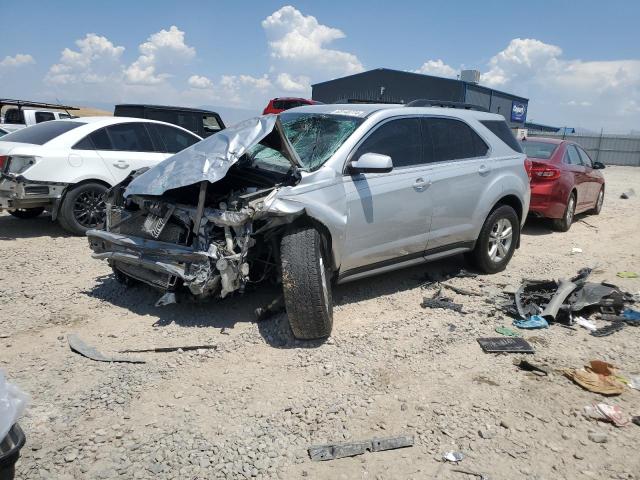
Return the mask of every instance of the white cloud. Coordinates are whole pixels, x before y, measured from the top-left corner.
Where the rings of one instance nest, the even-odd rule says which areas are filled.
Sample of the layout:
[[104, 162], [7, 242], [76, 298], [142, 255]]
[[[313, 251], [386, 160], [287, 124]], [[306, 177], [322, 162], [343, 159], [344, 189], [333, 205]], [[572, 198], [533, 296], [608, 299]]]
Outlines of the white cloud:
[[195, 75], [191, 75], [188, 80], [188, 85], [193, 88], [200, 89], [209, 89], [213, 87], [213, 82], [208, 78], [203, 76]]
[[196, 56], [196, 49], [187, 45], [184, 40], [184, 32], [172, 25], [169, 30], [161, 30], [151, 35], [146, 42], [139, 45], [140, 57], [125, 70], [125, 81], [130, 84], [155, 85], [163, 82], [172, 75], [168, 73], [158, 71], [164, 68], [183, 65]]
[[446, 64], [440, 59], [436, 60], [429, 60], [416, 70], [413, 72], [422, 74], [433, 75], [449, 78], [456, 78], [456, 77], [460, 69], [456, 69]]
[[277, 86], [283, 90], [289, 92], [297, 92], [306, 93], [310, 91], [310, 81], [309, 77], [302, 76], [295, 77], [287, 73], [280, 73], [277, 77], [276, 82]]
[[542, 122], [598, 129], [602, 127], [618, 131], [628, 131], [632, 126], [640, 123], [640, 111], [637, 107], [640, 103], [640, 59], [586, 61], [564, 58], [562, 50], [559, 46], [548, 44], [536, 39], [523, 39], [517, 38], [512, 40], [506, 48], [491, 58], [488, 70], [481, 77], [481, 83], [530, 98], [528, 118]]
[[311, 72], [325, 76], [339, 76], [357, 73], [365, 70], [362, 64], [355, 54], [327, 48], [325, 46], [336, 40], [344, 38], [345, 34], [339, 29], [320, 24], [315, 17], [310, 15], [306, 16], [292, 6], [284, 6], [261, 21], [268, 39], [271, 57], [286, 66], [288, 71], [298, 74]]
[[30, 64], [34, 64], [35, 62], [34, 58], [29, 54], [23, 54], [19, 53], [14, 56], [6, 56], [0, 63], [0, 67], [19, 67]]
[[46, 82], [54, 84], [85, 83], [96, 83], [119, 77], [121, 71], [120, 58], [125, 49], [121, 46], [116, 46], [105, 37], [89, 32], [84, 38], [76, 41], [77, 51], [66, 48], [62, 51], [59, 63], [52, 65], [46, 77]]

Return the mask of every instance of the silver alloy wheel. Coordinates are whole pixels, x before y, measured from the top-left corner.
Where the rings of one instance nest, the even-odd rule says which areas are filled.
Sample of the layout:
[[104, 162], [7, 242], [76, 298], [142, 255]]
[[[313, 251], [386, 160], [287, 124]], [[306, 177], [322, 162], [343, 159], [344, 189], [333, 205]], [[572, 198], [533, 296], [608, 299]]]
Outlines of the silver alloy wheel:
[[571, 195], [568, 203], [567, 208], [565, 215], [565, 221], [567, 225], [571, 225], [573, 219], [575, 208], [575, 196]]
[[320, 253], [319, 262], [320, 270], [320, 274], [323, 292], [325, 306], [328, 313], [330, 306], [328, 305], [329, 301], [328, 286], [327, 284], [326, 273], [324, 265], [323, 255]]
[[496, 263], [503, 261], [509, 253], [513, 237], [513, 227], [510, 221], [505, 218], [499, 218], [493, 226], [489, 234], [488, 251], [489, 258]]
[[604, 193], [602, 189], [600, 189], [596, 205], [596, 210], [599, 212], [601, 210], [603, 202], [604, 194]]

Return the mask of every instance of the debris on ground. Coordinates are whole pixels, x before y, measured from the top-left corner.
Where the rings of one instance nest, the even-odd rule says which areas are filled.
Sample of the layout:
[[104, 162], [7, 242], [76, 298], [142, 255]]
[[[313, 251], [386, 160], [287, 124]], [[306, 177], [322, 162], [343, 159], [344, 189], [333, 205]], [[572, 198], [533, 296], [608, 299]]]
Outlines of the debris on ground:
[[596, 330], [597, 330], [597, 326], [592, 322], [580, 316], [575, 316], [574, 319], [575, 323], [592, 332]]
[[442, 456], [443, 460], [450, 462], [455, 463], [459, 462], [464, 459], [464, 455], [462, 452], [452, 451], [447, 451], [449, 452], [445, 452]]
[[80, 339], [78, 335], [73, 333], [66, 336], [71, 350], [85, 357], [95, 361], [106, 362], [138, 363], [146, 363], [145, 360], [127, 357], [118, 356], [110, 355], [112, 356], [105, 355], [97, 350], [96, 348], [89, 345]]
[[496, 332], [505, 336], [512, 337], [519, 337], [523, 336], [520, 333], [509, 328], [504, 326], [499, 326], [495, 328]]
[[258, 322], [263, 321], [279, 313], [284, 312], [285, 308], [284, 297], [283, 295], [278, 295], [277, 297], [265, 306], [256, 308], [254, 313]]
[[4, 372], [0, 369], [0, 444], [12, 427], [23, 414], [29, 402], [29, 396], [14, 384], [6, 381]]
[[583, 250], [581, 248], [577, 247], [573, 247], [571, 251], [571, 254], [576, 254], [583, 253]]
[[621, 272], [616, 273], [617, 277], [624, 278], [638, 278], [638, 273], [630, 271], [621, 271]]
[[629, 424], [631, 421], [630, 417], [625, 414], [619, 406], [602, 403], [595, 403], [592, 405], [584, 407], [584, 414], [589, 418], [613, 423], [616, 427], [623, 427]]
[[478, 338], [477, 340], [481, 347], [485, 353], [534, 353], [535, 351], [531, 345], [527, 341], [522, 338], [506, 337], [488, 337], [486, 338]]
[[479, 292], [454, 286], [446, 283], [440, 283], [439, 285], [443, 287], [461, 295], [470, 296], [483, 296], [483, 294]]
[[579, 369], [566, 369], [563, 374], [585, 389], [595, 393], [599, 393], [608, 396], [618, 395], [624, 392], [625, 386], [617, 377], [617, 371], [615, 367], [609, 363], [597, 360], [592, 360], [589, 365]]
[[478, 477], [479, 480], [489, 480], [489, 478], [487, 475], [477, 472], [468, 470], [458, 469], [453, 469], [450, 471], [460, 473], [473, 476]]
[[614, 333], [623, 329], [626, 325], [626, 323], [622, 321], [613, 321], [608, 325], [597, 329], [591, 332], [591, 335], [595, 337], [602, 337], [610, 335]]
[[421, 306], [424, 308], [442, 309], [446, 309], [455, 311], [459, 313], [463, 313], [463, 305], [458, 303], [453, 302], [452, 299], [442, 295], [442, 287], [430, 298], [424, 297]]
[[549, 324], [545, 318], [539, 315], [533, 315], [526, 319], [517, 319], [512, 322], [514, 326], [523, 329], [534, 329], [549, 328]]
[[550, 372], [549, 368], [537, 362], [527, 359], [521, 358], [519, 359], [514, 359], [514, 364], [522, 370], [530, 372], [544, 376], [548, 376]]
[[165, 353], [179, 351], [189, 351], [206, 350], [215, 349], [218, 347], [215, 345], [190, 345], [186, 346], [157, 347], [134, 349], [130, 349], [120, 350], [119, 353]]
[[336, 459], [364, 454], [368, 451], [373, 452], [377, 452], [408, 447], [412, 447], [414, 443], [414, 435], [401, 435], [396, 437], [374, 438], [370, 440], [312, 446], [308, 450], [311, 460], [316, 461], [323, 461]]
[[623, 192], [620, 196], [621, 199], [628, 199], [636, 194], [633, 188], [631, 188], [628, 190]]

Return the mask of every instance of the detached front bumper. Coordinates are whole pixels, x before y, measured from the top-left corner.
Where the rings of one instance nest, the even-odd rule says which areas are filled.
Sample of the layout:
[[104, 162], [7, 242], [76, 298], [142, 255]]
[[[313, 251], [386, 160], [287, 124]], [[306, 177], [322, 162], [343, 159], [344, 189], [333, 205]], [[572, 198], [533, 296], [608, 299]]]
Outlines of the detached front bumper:
[[47, 208], [51, 208], [62, 196], [64, 191], [68, 185], [61, 183], [42, 182], [29, 180], [21, 176], [16, 176], [2, 173], [0, 176], [0, 210], [10, 210], [42, 207]]

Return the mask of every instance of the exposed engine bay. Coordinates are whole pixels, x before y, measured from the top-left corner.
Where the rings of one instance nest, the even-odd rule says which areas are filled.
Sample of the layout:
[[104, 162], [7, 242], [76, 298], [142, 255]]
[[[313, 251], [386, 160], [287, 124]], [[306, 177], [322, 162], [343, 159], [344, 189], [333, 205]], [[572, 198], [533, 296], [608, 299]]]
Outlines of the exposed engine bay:
[[[223, 298], [234, 291], [242, 292], [248, 283], [279, 278], [278, 239], [282, 227], [292, 222], [301, 212], [279, 211], [272, 205], [280, 187], [296, 184], [300, 178], [300, 172], [292, 165], [279, 169], [260, 169], [254, 165], [247, 146], [237, 158], [222, 164], [223, 175], [214, 184], [206, 178], [197, 183], [164, 190], [160, 195], [147, 195], [142, 186], [137, 192], [130, 186], [155, 169], [135, 172], [108, 192], [106, 199], [106, 218], [104, 229], [89, 230], [88, 235], [94, 258], [107, 260], [120, 281], [138, 280], [166, 292], [158, 304], [174, 303], [176, 291], [185, 289], [197, 298]], [[291, 153], [279, 133], [277, 120], [255, 146], [260, 150], [279, 154], [281, 159]], [[165, 185], [174, 186], [176, 178], [165, 174]]]

